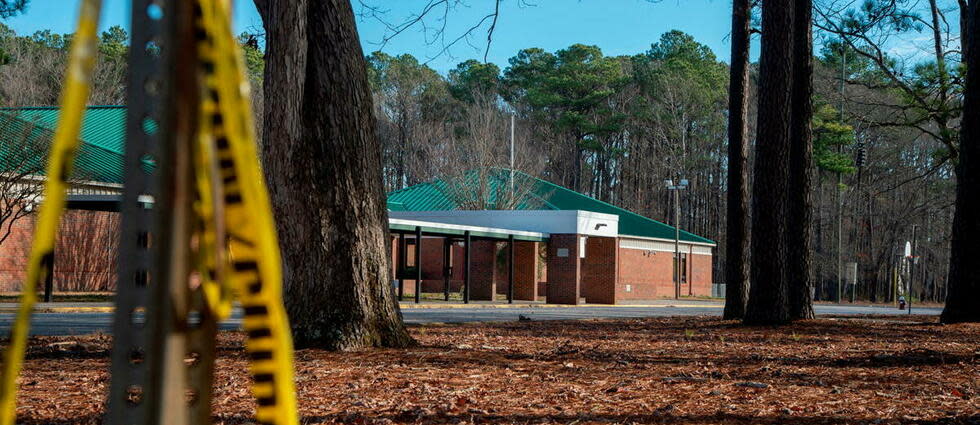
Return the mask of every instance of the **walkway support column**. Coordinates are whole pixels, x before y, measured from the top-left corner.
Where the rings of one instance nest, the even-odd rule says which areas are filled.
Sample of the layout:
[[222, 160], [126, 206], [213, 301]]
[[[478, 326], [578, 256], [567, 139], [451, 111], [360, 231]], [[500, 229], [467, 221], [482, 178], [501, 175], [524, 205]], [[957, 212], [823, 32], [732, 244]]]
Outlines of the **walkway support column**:
[[405, 286], [403, 270], [404, 270], [406, 244], [405, 243], [405, 233], [399, 233], [396, 261], [396, 276], [398, 279], [398, 300], [403, 302], [404, 296], [404, 286]]
[[416, 271], [415, 276], [415, 290], [414, 296], [416, 304], [420, 303], [421, 299], [422, 285], [422, 259], [421, 255], [422, 237], [422, 231], [420, 226], [416, 226], [415, 231], [415, 235], [416, 241], [414, 250]]
[[463, 303], [469, 303], [470, 297], [469, 293], [470, 289], [471, 267], [471, 236], [469, 231], [464, 231], [464, 275], [463, 298]]
[[45, 276], [44, 287], [44, 302], [52, 302], [55, 259], [55, 250], [52, 250], [49, 255], [42, 260], [44, 264], [41, 265], [47, 269], [49, 273]]
[[448, 302], [450, 299], [450, 288], [453, 269], [452, 262], [452, 247], [454, 242], [452, 238], [446, 237], [444, 240], [443, 261], [444, 289], [444, 300]]

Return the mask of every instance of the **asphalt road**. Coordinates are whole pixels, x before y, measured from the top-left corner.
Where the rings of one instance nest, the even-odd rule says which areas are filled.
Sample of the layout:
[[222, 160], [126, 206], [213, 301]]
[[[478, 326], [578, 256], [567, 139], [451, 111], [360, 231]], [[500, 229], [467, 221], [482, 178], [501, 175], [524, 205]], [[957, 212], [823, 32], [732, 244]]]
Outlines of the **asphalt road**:
[[[569, 320], [595, 318], [632, 318], [674, 316], [721, 315], [722, 309], [718, 302], [694, 301], [681, 301], [675, 307], [671, 301], [660, 301], [649, 305], [637, 306], [532, 307], [518, 308], [489, 308], [485, 306], [478, 306], [460, 308], [406, 308], [402, 310], [406, 324], [479, 322], [486, 321], [516, 321], [522, 315], [533, 320]], [[36, 313], [32, 320], [31, 335], [79, 335], [100, 332], [107, 333], [111, 331], [113, 315], [107, 312], [87, 313]], [[852, 305], [837, 305], [817, 304], [814, 309], [818, 315], [879, 315], [907, 313], [893, 308]], [[234, 330], [240, 327], [241, 313], [237, 310], [232, 318], [221, 325], [222, 329]], [[13, 319], [13, 314], [3, 313], [0, 317], [0, 333], [7, 334]], [[937, 315], [942, 312], [940, 308], [914, 308], [912, 312], [918, 315]]]

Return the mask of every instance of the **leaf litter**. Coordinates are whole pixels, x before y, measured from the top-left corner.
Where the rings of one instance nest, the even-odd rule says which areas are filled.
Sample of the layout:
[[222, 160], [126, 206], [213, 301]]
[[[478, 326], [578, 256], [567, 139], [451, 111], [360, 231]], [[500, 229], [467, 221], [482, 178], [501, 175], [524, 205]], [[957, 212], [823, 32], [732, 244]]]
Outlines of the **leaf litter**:
[[[781, 327], [745, 327], [733, 322], [707, 317], [495, 323], [412, 327], [419, 347], [338, 352], [309, 349], [295, 351], [297, 391], [303, 423], [388, 424], [626, 424], [649, 423], [710, 424], [980, 424], [980, 324], [938, 325], [935, 318], [823, 318]], [[79, 337], [32, 337], [24, 370], [19, 380], [18, 422], [30, 424], [101, 424], [109, 382], [111, 336], [96, 335]], [[213, 402], [215, 424], [252, 424], [254, 409], [241, 332], [222, 332], [219, 337]]]

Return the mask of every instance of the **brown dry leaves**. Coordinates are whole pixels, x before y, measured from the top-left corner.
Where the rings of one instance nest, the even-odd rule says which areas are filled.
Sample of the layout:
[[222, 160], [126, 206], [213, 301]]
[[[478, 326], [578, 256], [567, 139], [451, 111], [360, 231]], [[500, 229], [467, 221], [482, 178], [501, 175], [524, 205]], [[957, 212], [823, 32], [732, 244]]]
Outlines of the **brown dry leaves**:
[[[531, 423], [591, 424], [596, 423], [770, 424], [980, 424], [980, 324], [947, 326], [896, 317], [885, 320], [821, 319], [780, 328], [744, 327], [712, 318], [685, 318], [492, 324], [417, 327], [411, 330], [421, 345], [410, 349], [335, 353], [302, 349], [296, 353], [298, 393], [304, 423], [392, 424]], [[26, 423], [100, 423], [107, 386], [109, 337], [95, 336], [80, 338], [40, 338], [33, 341], [20, 387], [19, 418]], [[247, 424], [253, 411], [240, 333], [221, 335], [214, 406], [216, 424]]]

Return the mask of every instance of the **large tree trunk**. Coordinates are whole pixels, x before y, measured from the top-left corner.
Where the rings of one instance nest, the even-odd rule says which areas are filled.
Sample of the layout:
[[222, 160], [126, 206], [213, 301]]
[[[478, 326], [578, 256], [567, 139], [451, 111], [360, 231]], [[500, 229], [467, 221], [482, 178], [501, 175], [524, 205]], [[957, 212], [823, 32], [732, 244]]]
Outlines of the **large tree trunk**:
[[725, 266], [726, 294], [724, 319], [740, 319], [744, 317], [749, 288], [749, 224], [747, 159], [749, 146], [747, 135], [750, 33], [751, 17], [751, 0], [734, 0], [731, 40], [732, 46], [730, 74], [728, 132], [727, 221]]
[[786, 235], [787, 269], [790, 303], [790, 318], [795, 319], [808, 319], [814, 317], [812, 293], [811, 214], [812, 150], [812, 136], [811, 123], [813, 112], [811, 97], [813, 89], [812, 84], [812, 0], [795, 0], [794, 39], [792, 101], [791, 143], [789, 164], [790, 170]]
[[750, 295], [744, 321], [748, 324], [774, 324], [790, 321], [789, 294], [786, 276], [786, 242], [785, 238], [788, 192], [793, 90], [794, 16], [793, 2], [782, 0], [764, 0], [762, 7], [762, 34], [758, 120], [752, 196], [752, 219]]
[[964, 12], [969, 11], [968, 26], [963, 34], [971, 48], [965, 58], [967, 73], [966, 78], [958, 163], [956, 167], [956, 206], [953, 221], [948, 290], [945, 307], [941, 317], [942, 323], [969, 322], [980, 322], [980, 262], [975, 259], [980, 239], [980, 188], [980, 55], [972, 48], [980, 33], [980, 2], [973, 0]]
[[345, 350], [363, 347], [406, 346], [413, 342], [404, 327], [391, 288], [385, 196], [382, 189], [380, 148], [375, 129], [365, 64], [349, 0], [255, 0], [262, 15], [267, 37], [267, 61], [264, 91], [266, 101], [263, 152], [264, 165], [281, 243], [286, 304], [296, 345]]

